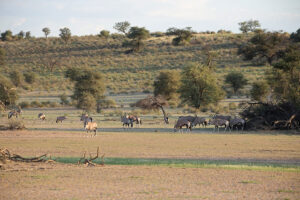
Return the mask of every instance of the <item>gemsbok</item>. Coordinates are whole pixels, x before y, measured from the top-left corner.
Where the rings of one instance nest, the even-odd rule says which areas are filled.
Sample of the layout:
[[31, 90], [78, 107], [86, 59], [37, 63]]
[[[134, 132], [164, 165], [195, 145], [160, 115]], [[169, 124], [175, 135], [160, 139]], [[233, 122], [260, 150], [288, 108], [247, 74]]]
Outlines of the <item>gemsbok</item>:
[[179, 128], [180, 132], [183, 132], [182, 127], [185, 126], [186, 126], [186, 131], [191, 130], [191, 122], [188, 120], [183, 118], [179, 118], [176, 122], [174, 126], [174, 132], [176, 132]]
[[124, 130], [125, 129], [126, 125], [128, 129], [130, 124], [131, 127], [133, 127], [133, 121], [127, 116], [129, 115], [124, 115], [126, 116], [121, 116], [121, 121], [123, 124], [123, 126]]
[[11, 110], [8, 114], [8, 119], [9, 119], [14, 116], [15, 116], [17, 119], [20, 114], [21, 116], [22, 111], [20, 106], [19, 106], [15, 109]]
[[240, 126], [242, 131], [244, 130], [245, 122], [245, 120], [240, 118], [233, 118], [235, 119], [231, 119], [229, 124], [230, 128], [230, 130], [234, 130], [234, 127], [238, 128], [237, 129], [237, 131], [239, 126]]
[[67, 118], [64, 116], [59, 116], [58, 118], [57, 116], [56, 123], [61, 122], [62, 124], [62, 120], [63, 121]]
[[142, 121], [140, 117], [132, 115], [128, 115], [128, 120], [129, 118], [132, 122], [136, 122], [136, 123], [139, 127], [142, 123]]
[[39, 113], [38, 115], [38, 119], [45, 120], [46, 118], [44, 113]]
[[84, 128], [87, 132], [87, 134], [92, 131], [94, 131], [94, 136], [96, 136], [97, 130], [97, 123], [90, 120], [90, 118], [86, 118], [86, 120], [84, 122]]
[[211, 119], [209, 120], [209, 124], [216, 126], [214, 127], [214, 131], [215, 133], [215, 129], [218, 128], [218, 133], [219, 131], [219, 127], [221, 126], [225, 126], [225, 128], [224, 132], [225, 132], [227, 128], [231, 128], [229, 126], [229, 121], [225, 120], [226, 119], [222, 119], [216, 118], [218, 119]]

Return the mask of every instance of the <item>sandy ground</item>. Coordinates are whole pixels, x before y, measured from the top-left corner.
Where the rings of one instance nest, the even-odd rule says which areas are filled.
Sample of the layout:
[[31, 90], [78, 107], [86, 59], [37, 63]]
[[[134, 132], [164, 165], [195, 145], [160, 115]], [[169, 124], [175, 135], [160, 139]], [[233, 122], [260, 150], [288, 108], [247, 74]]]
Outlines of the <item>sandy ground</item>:
[[88, 167], [75, 165], [54, 163], [29, 164], [19, 163], [9, 163], [5, 165], [5, 169], [0, 171], [0, 199], [12, 200], [25, 199], [100, 199], [217, 199], [230, 200], [234, 199], [283, 200], [287, 200], [300, 199], [300, 174], [296, 172], [260, 171], [244, 170], [216, 169], [184, 168], [153, 166], [110, 166]]
[[7, 147], [11, 152], [25, 156], [35, 156], [47, 153], [57, 157], [80, 157], [84, 151], [95, 152], [99, 145], [101, 153], [105, 153], [106, 157], [161, 158], [178, 158], [231, 159], [251, 159], [300, 161], [300, 135], [254, 134], [220, 134], [204, 133], [196, 134], [192, 133], [184, 134], [177, 133], [139, 132], [124, 131], [118, 132], [99, 132], [97, 137], [86, 137], [85, 132], [60, 131], [54, 130], [50, 131], [32, 130], [27, 130], [23, 131], [0, 131], [0, 147]]
[[[205, 199], [230, 200], [234, 199], [281, 200], [295, 200], [300, 199], [300, 172], [268, 171], [233, 169], [216, 169], [167, 167], [159, 166], [119, 166], [107, 165], [100, 167], [88, 167], [71, 164], [52, 163], [20, 163], [8, 162], [0, 172], [0, 200], [55, 199], [74, 200], [87, 199]], [[156, 132], [131, 131], [102, 132], [96, 137], [83, 137], [85, 133], [77, 129], [73, 132], [70, 128], [54, 129], [50, 127], [49, 130], [0, 131], [0, 148], [6, 147], [13, 153], [25, 156], [35, 156], [47, 153], [53, 156], [72, 157], [81, 157], [83, 151], [95, 152], [97, 147], [100, 146], [100, 153], [105, 153], [105, 157], [134, 157], [139, 158], [143, 157], [160, 158], [202, 158], [225, 159], [254, 159], [288, 161], [300, 161], [300, 135], [254, 134], [236, 134], [188, 133], [188, 134]]]

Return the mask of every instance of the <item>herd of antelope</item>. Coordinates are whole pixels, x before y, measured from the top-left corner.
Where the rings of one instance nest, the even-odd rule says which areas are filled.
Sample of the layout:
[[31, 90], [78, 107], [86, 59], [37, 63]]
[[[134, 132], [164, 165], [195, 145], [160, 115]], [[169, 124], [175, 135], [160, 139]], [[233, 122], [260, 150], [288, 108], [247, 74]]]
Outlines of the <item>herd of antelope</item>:
[[[231, 131], [235, 129], [239, 130], [239, 127], [243, 131], [245, 124], [245, 120], [235, 117], [219, 115], [212, 116], [209, 120], [208, 118], [195, 116], [180, 116], [175, 122], [174, 131], [180, 130], [181, 133], [184, 130], [181, 128], [186, 127], [186, 131], [191, 131], [193, 127], [200, 126], [205, 127], [208, 125], [214, 125], [214, 133], [217, 129], [219, 133], [219, 128], [224, 126], [224, 131], [229, 130]], [[81, 122], [82, 120], [84, 129], [88, 132], [94, 132], [95, 137], [97, 133], [97, 123], [93, 121], [92, 117], [88, 116], [88, 114], [83, 114], [79, 117]], [[142, 119], [138, 116], [125, 114], [124, 116], [121, 116], [121, 120], [124, 129], [126, 128], [133, 127], [134, 123], [139, 127], [142, 123]], [[22, 112], [21, 108], [19, 106], [17, 109], [11, 110], [8, 114], [8, 119], [12, 118], [14, 115], [17, 119]], [[56, 119], [56, 123], [60, 122], [61, 123], [68, 118], [64, 116], [58, 116]], [[38, 114], [38, 119], [42, 120], [46, 120], [46, 116], [43, 112]]]
[[182, 131], [182, 127], [186, 127], [186, 129], [191, 131], [193, 127], [197, 125], [201, 125], [206, 128], [206, 125], [214, 125], [214, 132], [215, 132], [217, 128], [219, 133], [219, 127], [225, 126], [224, 131], [225, 132], [228, 128], [231, 132], [235, 127], [238, 131], [239, 127], [243, 132], [245, 125], [245, 120], [241, 118], [228, 116], [218, 115], [212, 116], [211, 120], [210, 118], [209, 120], [203, 117], [198, 117], [197, 115], [195, 116], [180, 116], [176, 122], [174, 127], [174, 131], [178, 130]]

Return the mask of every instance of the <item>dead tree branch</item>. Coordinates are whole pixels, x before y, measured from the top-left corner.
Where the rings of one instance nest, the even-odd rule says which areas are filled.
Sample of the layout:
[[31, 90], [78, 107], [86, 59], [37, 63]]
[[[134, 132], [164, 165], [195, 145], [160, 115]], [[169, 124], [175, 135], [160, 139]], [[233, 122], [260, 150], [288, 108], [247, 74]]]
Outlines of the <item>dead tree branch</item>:
[[[86, 157], [86, 152], [83, 153], [83, 157], [79, 159], [80, 160], [76, 163], [79, 165], [80, 164], [84, 164], [86, 166], [94, 166], [98, 165], [92, 162], [92, 161], [98, 158], [99, 156], [99, 147], [98, 145], [97, 150], [96, 156], [92, 157], [92, 156], [90, 153], [90, 157], [88, 160]], [[104, 165], [104, 155], [105, 155], [104, 153], [101, 157], [101, 164], [99, 165]]]

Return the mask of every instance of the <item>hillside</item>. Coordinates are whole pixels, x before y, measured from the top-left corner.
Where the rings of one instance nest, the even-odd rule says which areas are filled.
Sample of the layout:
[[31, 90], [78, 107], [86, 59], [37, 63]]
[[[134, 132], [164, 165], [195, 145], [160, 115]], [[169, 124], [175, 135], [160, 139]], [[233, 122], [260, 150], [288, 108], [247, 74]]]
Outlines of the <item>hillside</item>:
[[[72, 89], [72, 85], [64, 76], [65, 69], [69, 67], [91, 68], [101, 72], [105, 75], [108, 92], [112, 94], [123, 93], [146, 92], [152, 92], [153, 88], [153, 82], [161, 69], [173, 69], [180, 70], [189, 62], [202, 62], [206, 59], [202, 50], [204, 46], [210, 46], [212, 51], [217, 55], [214, 59], [219, 80], [222, 81], [225, 73], [234, 70], [242, 71], [251, 82], [258, 80], [267, 68], [260, 66], [255, 66], [250, 62], [243, 61], [241, 57], [237, 55], [237, 49], [238, 45], [247, 40], [250, 36], [239, 34], [196, 34], [193, 38], [190, 45], [186, 46], [173, 46], [171, 43], [172, 37], [168, 36], [158, 37], [152, 37], [146, 41], [145, 48], [142, 52], [127, 54], [125, 53], [128, 48], [121, 45], [125, 39], [117, 35], [107, 39], [101, 38], [97, 36], [73, 36], [71, 42], [66, 44], [59, 38], [32, 38], [28, 40], [23, 40], [7, 42], [0, 42], [0, 46], [6, 50], [6, 64], [0, 70], [1, 73], [7, 76], [9, 72], [16, 69], [22, 72], [29, 71], [33, 71], [38, 74], [37, 81], [32, 85], [25, 85], [25, 90], [38, 91], [42, 90], [59, 92], [63, 91], [67, 92]], [[53, 71], [49, 70], [53, 65]]]

